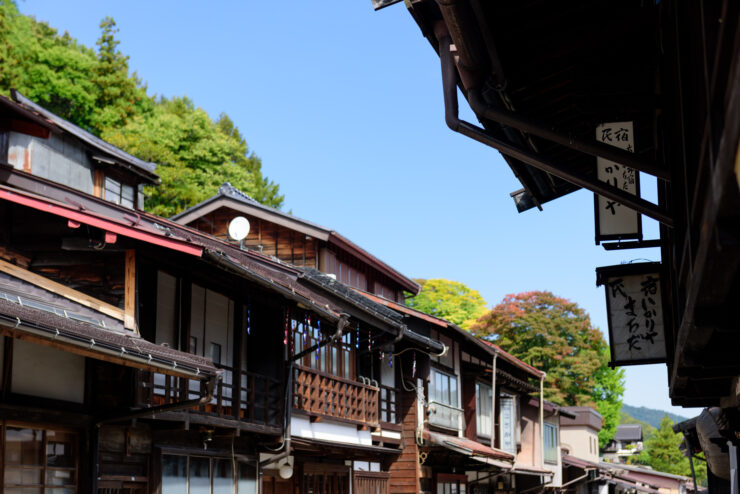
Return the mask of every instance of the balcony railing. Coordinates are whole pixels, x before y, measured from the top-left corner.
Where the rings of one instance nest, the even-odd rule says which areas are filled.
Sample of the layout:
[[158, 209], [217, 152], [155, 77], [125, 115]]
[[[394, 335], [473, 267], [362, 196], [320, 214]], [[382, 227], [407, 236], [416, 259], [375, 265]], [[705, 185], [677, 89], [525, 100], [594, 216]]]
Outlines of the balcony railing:
[[459, 431], [465, 429], [464, 416], [464, 410], [450, 405], [435, 401], [430, 401], [428, 405], [429, 412], [429, 424]]
[[326, 416], [370, 426], [378, 426], [380, 418], [379, 396], [380, 388], [363, 384], [358, 382], [324, 373], [307, 367], [295, 365], [293, 380], [293, 407], [314, 416]]
[[[272, 427], [282, 427], [283, 389], [280, 380], [250, 372], [240, 371], [240, 381], [238, 398], [234, 392], [234, 372], [232, 368], [219, 365], [224, 371], [222, 380], [218, 383], [212, 401], [201, 408], [198, 413], [212, 415], [227, 419], [237, 420]], [[137, 401], [139, 406], [150, 407], [179, 402], [200, 397], [205, 393], [205, 384], [201, 381], [171, 376], [153, 372], [140, 371], [137, 386]]]

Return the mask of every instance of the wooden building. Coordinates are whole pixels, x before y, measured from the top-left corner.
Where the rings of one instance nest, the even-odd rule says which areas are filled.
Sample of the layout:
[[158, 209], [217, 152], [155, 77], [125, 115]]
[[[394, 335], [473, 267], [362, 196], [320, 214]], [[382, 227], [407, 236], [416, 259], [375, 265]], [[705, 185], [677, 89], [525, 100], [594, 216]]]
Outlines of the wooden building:
[[[0, 493], [41, 492], [116, 494], [210, 492], [350, 492], [386, 492], [389, 463], [402, 450], [395, 378], [377, 357], [399, 341], [417, 350], [438, 352], [443, 346], [406, 328], [402, 316], [317, 270], [297, 267], [141, 210], [135, 194], [143, 180], [156, 184], [154, 169], [17, 95], [0, 103], [0, 258]], [[116, 176], [118, 195], [110, 194], [108, 177]], [[103, 169], [103, 191], [93, 186]]]
[[404, 451], [390, 465], [390, 493], [428, 493], [451, 494], [507, 492], [536, 492], [559, 487], [562, 467], [560, 455], [559, 425], [561, 416], [576, 417], [565, 410], [541, 399], [539, 384], [546, 375], [492, 344], [485, 342], [447, 321], [366, 293], [371, 299], [405, 315], [409, 330], [444, 344], [443, 352], [423, 352], [402, 343], [394, 348], [402, 386], [400, 399]]
[[[734, 311], [740, 292], [740, 251], [735, 240], [740, 234], [738, 164], [740, 125], [740, 3], [726, 0], [678, 1], [527, 1], [485, 2], [478, 0], [410, 0], [404, 3], [440, 60], [446, 124], [453, 130], [499, 151], [523, 187], [511, 194], [518, 211], [546, 207], [547, 202], [582, 188], [594, 192], [595, 240], [607, 249], [655, 248], [662, 262], [633, 268], [616, 267], [599, 273], [599, 282], [637, 275], [637, 269], [650, 270], [651, 292], [643, 300], [650, 303], [639, 321], [610, 319], [611, 348], [616, 365], [664, 362], [667, 367], [667, 386], [674, 405], [721, 407], [715, 428], [727, 445], [720, 454], [733, 461], [718, 461], [716, 489], [740, 485], [737, 462], [740, 365], [736, 350], [740, 341], [740, 325]], [[458, 113], [458, 88], [481, 124], [460, 120]], [[659, 238], [645, 238], [641, 225], [643, 215], [660, 223]], [[640, 173], [656, 177], [657, 194], [640, 195]], [[388, 6], [399, 0], [373, 0], [376, 9]], [[629, 311], [629, 296], [625, 308], [610, 306], [609, 314]]]
[[334, 276], [339, 281], [349, 286], [376, 294], [389, 300], [404, 302], [405, 294], [418, 295], [421, 286], [335, 231], [259, 203], [230, 184], [224, 182], [216, 195], [174, 216], [172, 220], [210, 234], [227, 241], [236, 242], [229, 238], [227, 231], [229, 223], [234, 217], [243, 216], [250, 222], [249, 235], [241, 242], [242, 246], [276, 258], [296, 266], [314, 268]]

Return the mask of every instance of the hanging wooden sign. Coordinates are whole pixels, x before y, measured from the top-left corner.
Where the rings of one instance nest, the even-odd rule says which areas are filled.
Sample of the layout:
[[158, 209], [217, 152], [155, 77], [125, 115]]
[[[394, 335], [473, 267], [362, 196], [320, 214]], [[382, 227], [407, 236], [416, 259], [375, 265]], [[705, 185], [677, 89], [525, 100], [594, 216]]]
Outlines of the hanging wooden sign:
[[661, 263], [636, 263], [596, 268], [597, 286], [605, 286], [611, 360], [610, 365], [616, 366], [666, 362], [666, 340], [662, 299], [661, 270]]
[[[609, 240], [642, 239], [641, 215], [633, 210], [612, 199], [608, 199], [596, 194], [594, 195], [596, 234], [596, 244]], [[597, 156], [597, 179], [639, 197], [639, 173], [634, 169]], [[614, 122], [601, 124], [596, 127], [596, 139], [603, 143], [617, 147], [630, 152], [634, 152], [634, 135], [633, 122]]]

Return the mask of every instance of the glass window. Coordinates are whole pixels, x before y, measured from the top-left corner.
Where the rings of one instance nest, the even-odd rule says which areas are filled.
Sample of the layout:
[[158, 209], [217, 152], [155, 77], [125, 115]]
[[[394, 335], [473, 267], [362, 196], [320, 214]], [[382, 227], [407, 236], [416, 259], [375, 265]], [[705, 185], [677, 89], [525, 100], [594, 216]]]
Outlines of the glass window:
[[[241, 462], [235, 462], [230, 458], [208, 457], [177, 455], [163, 454], [162, 459], [162, 494], [256, 494], [256, 470], [254, 466]], [[236, 483], [234, 479], [234, 469], [236, 469], [237, 477]]]
[[209, 458], [199, 457], [190, 457], [188, 478], [189, 480], [189, 494], [210, 494], [210, 462]]
[[458, 429], [460, 425], [460, 411], [458, 407], [457, 377], [443, 372], [436, 369], [432, 369], [431, 374], [431, 380], [429, 386], [429, 398], [434, 410], [430, 417], [430, 423], [436, 425], [453, 429]]
[[491, 415], [492, 407], [492, 390], [490, 385], [478, 382], [476, 384], [476, 428], [478, 436], [491, 437], [492, 425], [492, 419]]
[[558, 429], [557, 425], [549, 423], [544, 423], [544, 458], [546, 463], [550, 463], [557, 464], [558, 460], [558, 454], [557, 450], [558, 444]]
[[187, 456], [163, 455], [162, 462], [162, 494], [179, 494], [187, 492]]
[[122, 183], [110, 177], [106, 176], [104, 179], [103, 188], [103, 198], [108, 201], [133, 209], [135, 202], [135, 190], [133, 186]]
[[238, 494], [257, 494], [256, 467], [248, 465], [244, 463], [238, 463]]
[[5, 444], [3, 453], [0, 457], [0, 469], [4, 469], [3, 492], [44, 493], [55, 493], [72, 494], [76, 492], [77, 480], [77, 435], [72, 432], [47, 429], [39, 429], [16, 426], [6, 426], [2, 428]]

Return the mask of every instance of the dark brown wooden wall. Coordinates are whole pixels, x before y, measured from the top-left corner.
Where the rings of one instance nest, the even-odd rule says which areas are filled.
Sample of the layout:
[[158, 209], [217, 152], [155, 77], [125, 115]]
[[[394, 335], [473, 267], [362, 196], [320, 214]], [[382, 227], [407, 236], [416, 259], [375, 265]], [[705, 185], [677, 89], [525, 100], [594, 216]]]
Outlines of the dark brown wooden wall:
[[253, 217], [226, 207], [222, 207], [192, 222], [189, 226], [227, 241], [237, 243], [228, 238], [227, 230], [229, 222], [236, 216], [245, 216], [250, 222], [250, 233], [244, 241], [245, 246], [258, 251], [261, 244], [263, 254], [276, 257], [283, 261], [299, 266], [318, 267], [317, 257], [318, 247], [318, 240], [310, 238], [303, 234], [282, 226]]
[[418, 457], [419, 452], [415, 437], [417, 421], [417, 411], [416, 396], [414, 392], [401, 391], [400, 396], [400, 411], [402, 422], [402, 453], [390, 465], [390, 470], [389, 490], [391, 494], [415, 494], [421, 491], [419, 481], [421, 473]]

